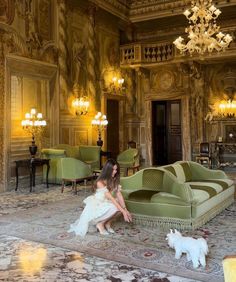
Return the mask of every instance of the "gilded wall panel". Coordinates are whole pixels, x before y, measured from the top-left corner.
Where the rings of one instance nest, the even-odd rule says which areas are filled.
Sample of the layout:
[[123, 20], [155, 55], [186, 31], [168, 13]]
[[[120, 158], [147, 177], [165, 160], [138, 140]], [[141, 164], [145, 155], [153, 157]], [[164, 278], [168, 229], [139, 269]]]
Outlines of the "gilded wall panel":
[[65, 144], [70, 144], [70, 128], [62, 127], [60, 133], [61, 133], [60, 136], [61, 134], [60, 139], [60, 143]]
[[89, 141], [88, 143], [88, 130], [75, 129], [74, 132], [74, 145], [88, 145]]

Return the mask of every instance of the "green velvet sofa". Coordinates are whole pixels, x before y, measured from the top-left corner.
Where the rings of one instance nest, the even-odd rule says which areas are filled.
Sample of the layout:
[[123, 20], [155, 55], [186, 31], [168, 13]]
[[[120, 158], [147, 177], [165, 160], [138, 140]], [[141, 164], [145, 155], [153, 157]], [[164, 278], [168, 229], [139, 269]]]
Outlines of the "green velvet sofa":
[[[67, 157], [74, 158], [84, 162], [90, 165], [92, 171], [100, 169], [100, 156], [101, 146], [80, 145], [82, 146], [73, 146], [66, 144], [59, 144], [52, 148], [42, 149], [41, 153], [43, 158], [50, 158], [50, 167], [48, 179], [48, 183], [61, 184], [62, 180], [61, 159]], [[43, 181], [46, 181], [46, 171], [44, 167], [43, 174]]]
[[190, 229], [194, 229], [201, 226], [219, 213], [224, 209], [234, 202], [234, 184], [232, 180], [228, 178], [224, 172], [219, 170], [210, 170], [197, 163], [190, 161], [182, 161], [173, 164], [156, 168], [146, 168], [131, 176], [121, 178], [122, 191], [127, 207], [134, 216], [134, 221], [145, 225], [156, 226], [160, 225], [167, 228]]

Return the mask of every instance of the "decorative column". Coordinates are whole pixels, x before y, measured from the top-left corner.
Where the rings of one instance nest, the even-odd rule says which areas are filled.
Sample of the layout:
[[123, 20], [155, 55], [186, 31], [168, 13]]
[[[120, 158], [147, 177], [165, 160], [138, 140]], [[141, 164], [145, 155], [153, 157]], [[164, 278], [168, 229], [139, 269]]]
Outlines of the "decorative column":
[[67, 84], [67, 66], [66, 62], [67, 60], [67, 56], [66, 39], [67, 41], [66, 34], [66, 0], [58, 0], [58, 6], [59, 4], [58, 11], [58, 29], [59, 29], [58, 33], [59, 39], [58, 38], [59, 52], [58, 60], [59, 66], [59, 75], [60, 95], [60, 107], [61, 109], [65, 109], [67, 104], [68, 91]]
[[89, 8], [88, 15], [88, 32], [87, 36], [88, 44], [88, 51], [87, 56], [88, 54], [87, 65], [87, 89], [88, 95], [90, 98], [92, 102], [92, 106], [93, 108], [95, 102], [96, 96], [96, 86], [95, 88], [96, 83], [95, 64], [95, 55], [94, 57], [95, 51], [95, 16], [96, 8], [93, 6]]

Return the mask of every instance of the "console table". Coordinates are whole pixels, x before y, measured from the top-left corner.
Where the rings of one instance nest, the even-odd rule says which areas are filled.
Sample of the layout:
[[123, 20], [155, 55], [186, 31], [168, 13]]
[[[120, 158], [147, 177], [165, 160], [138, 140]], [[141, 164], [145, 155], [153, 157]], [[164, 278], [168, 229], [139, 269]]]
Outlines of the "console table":
[[231, 167], [236, 167], [236, 143], [231, 143], [215, 142], [217, 143], [212, 143], [212, 156], [215, 161], [218, 168]]
[[26, 167], [29, 169], [30, 177], [30, 192], [32, 192], [32, 187], [35, 186], [35, 177], [36, 167], [46, 165], [47, 167], [46, 182], [47, 188], [49, 187], [48, 184], [48, 177], [50, 166], [49, 161], [51, 160], [49, 159], [45, 159], [35, 158], [31, 158], [33, 159], [29, 159], [19, 160], [15, 161], [16, 165], [15, 169], [16, 175], [16, 186], [15, 191], [17, 191], [18, 187], [18, 171], [20, 167]]

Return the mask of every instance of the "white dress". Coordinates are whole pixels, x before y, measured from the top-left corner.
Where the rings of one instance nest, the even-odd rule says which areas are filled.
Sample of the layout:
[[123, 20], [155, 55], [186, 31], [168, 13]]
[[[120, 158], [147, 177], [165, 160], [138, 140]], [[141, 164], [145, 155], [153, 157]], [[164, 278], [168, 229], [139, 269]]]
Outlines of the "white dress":
[[118, 211], [119, 211], [115, 205], [109, 200], [105, 197], [105, 193], [109, 190], [105, 187], [102, 188], [97, 188], [95, 194], [94, 194], [88, 197], [83, 201], [86, 205], [79, 219], [77, 219], [74, 223], [70, 225], [70, 230], [69, 228], [68, 232], [75, 232], [75, 234], [84, 237], [88, 230], [89, 224], [92, 220], [96, 225], [97, 222], [102, 221], [109, 218], [113, 215]]

